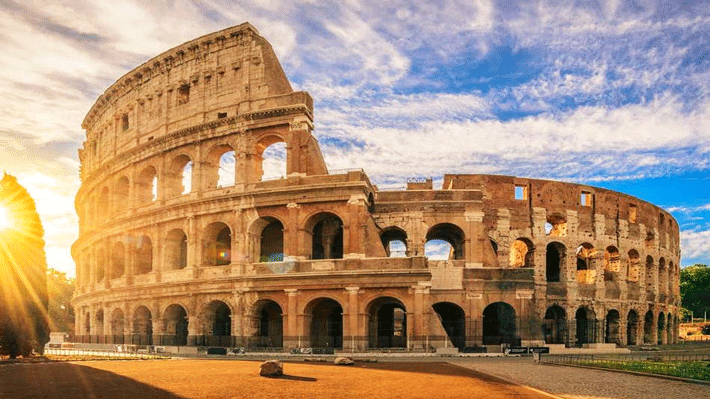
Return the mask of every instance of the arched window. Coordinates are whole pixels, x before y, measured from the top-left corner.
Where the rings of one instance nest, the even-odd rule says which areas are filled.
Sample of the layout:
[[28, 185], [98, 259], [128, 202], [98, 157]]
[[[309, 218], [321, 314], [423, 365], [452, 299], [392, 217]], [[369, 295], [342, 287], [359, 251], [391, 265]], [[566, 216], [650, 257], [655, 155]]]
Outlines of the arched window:
[[465, 235], [462, 229], [455, 225], [450, 223], [440, 223], [430, 228], [426, 236], [425, 255], [430, 259], [442, 259], [461, 260], [465, 259], [464, 250], [464, 245]]
[[659, 260], [658, 275], [658, 280], [659, 294], [666, 294], [668, 286], [668, 277], [669, 273], [666, 267], [666, 263], [665, 258], [661, 257]]
[[117, 182], [115, 186], [114, 193], [114, 209], [113, 207], [114, 212], [118, 212], [126, 209], [126, 207], [129, 203], [129, 192], [130, 186], [128, 177], [122, 176]]
[[391, 227], [384, 230], [380, 236], [385, 252], [388, 257], [407, 257], [407, 235], [405, 231], [397, 227]]
[[111, 260], [111, 277], [115, 279], [123, 276], [125, 269], [125, 248], [122, 242], [116, 242], [113, 247], [112, 251]]
[[152, 202], [157, 199], [157, 189], [158, 179], [156, 169], [152, 166], [147, 166], [140, 174], [136, 183], [138, 205], [144, 205]]
[[547, 220], [545, 225], [545, 229], [546, 235], [553, 237], [561, 237], [566, 236], [567, 229], [566, 222], [566, 218], [564, 215], [557, 213], [553, 213], [547, 216]]
[[509, 262], [510, 268], [529, 267], [534, 267], [534, 246], [530, 240], [526, 238], [517, 238], [512, 244], [510, 248]]
[[231, 230], [226, 224], [219, 222], [215, 222], [207, 226], [205, 230], [206, 249], [205, 254], [205, 263], [212, 266], [229, 265], [231, 262], [231, 249], [232, 239]]
[[145, 274], [151, 272], [153, 267], [153, 259], [152, 242], [149, 237], [144, 235], [139, 238], [138, 243], [136, 247], [136, 274]]
[[596, 272], [593, 262], [596, 255], [596, 250], [590, 243], [584, 243], [578, 247], [576, 252], [577, 258], [577, 282], [581, 284], [595, 284]]
[[646, 259], [645, 275], [646, 289], [648, 293], [652, 293], [655, 291], [655, 287], [657, 276], [654, 265], [654, 261], [651, 256], [647, 256]]
[[235, 154], [232, 148], [228, 145], [219, 145], [210, 151], [202, 168], [203, 179], [206, 181], [206, 188], [209, 189], [232, 186], [235, 184], [235, 179], [236, 165]]
[[104, 187], [101, 191], [97, 205], [97, 214], [104, 216], [104, 221], [106, 220], [105, 215], [106, 217], [106, 212], [110, 212], [110, 200], [109, 191], [108, 187]]
[[618, 274], [620, 271], [620, 254], [617, 248], [613, 246], [606, 247], [606, 250], [604, 256], [604, 281], [614, 281], [618, 279]]
[[[312, 231], [311, 259], [339, 259], [343, 258], [343, 224], [341, 219], [337, 216], [331, 213], [324, 212], [311, 217], [306, 225], [308, 230]], [[307, 226], [312, 226], [309, 230]]]
[[547, 245], [546, 250], [546, 282], [560, 282], [562, 274], [561, 272], [564, 268], [564, 264], [566, 257], [566, 249], [563, 244], [556, 242], [552, 242]]
[[167, 235], [165, 239], [164, 250], [165, 248], [165, 266], [166, 270], [173, 270], [184, 269], [187, 265], [187, 237], [183, 230], [179, 229], [172, 229]]
[[627, 274], [627, 280], [630, 282], [639, 282], [640, 266], [640, 257], [639, 253], [635, 249], [631, 249], [628, 253]]
[[284, 260], [284, 228], [282, 223], [278, 220], [272, 218], [268, 218], [265, 220], [268, 224], [261, 230], [259, 242], [260, 243], [259, 262], [280, 262]]
[[286, 178], [286, 164], [287, 152], [286, 145], [278, 136], [270, 136], [262, 139], [257, 145], [256, 150], [257, 161], [255, 164], [255, 176], [257, 180], [269, 180], [282, 178]]
[[236, 181], [235, 177], [236, 169], [236, 159], [234, 151], [228, 151], [221, 155], [219, 159], [219, 166], [217, 187], [226, 187], [233, 186]]
[[102, 247], [98, 249], [96, 259], [96, 282], [100, 282], [104, 279], [105, 275], [105, 267], [107, 263], [107, 258], [105, 249]]
[[183, 154], [178, 156], [173, 159], [166, 174], [166, 179], [165, 188], [167, 197], [174, 197], [189, 193], [191, 190], [191, 181], [193, 164], [191, 160], [188, 156]]

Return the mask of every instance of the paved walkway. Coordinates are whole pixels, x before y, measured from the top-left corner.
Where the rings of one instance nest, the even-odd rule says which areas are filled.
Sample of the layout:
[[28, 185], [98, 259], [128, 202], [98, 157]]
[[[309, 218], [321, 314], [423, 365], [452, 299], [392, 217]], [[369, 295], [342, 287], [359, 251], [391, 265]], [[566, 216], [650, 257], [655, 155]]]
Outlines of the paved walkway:
[[499, 377], [506, 380], [538, 389], [568, 399], [652, 399], [656, 398], [669, 399], [710, 398], [710, 386], [607, 371], [561, 366], [534, 364], [529, 356], [519, 358], [471, 358], [463, 360], [451, 360], [450, 363], [469, 368], [487, 374]]

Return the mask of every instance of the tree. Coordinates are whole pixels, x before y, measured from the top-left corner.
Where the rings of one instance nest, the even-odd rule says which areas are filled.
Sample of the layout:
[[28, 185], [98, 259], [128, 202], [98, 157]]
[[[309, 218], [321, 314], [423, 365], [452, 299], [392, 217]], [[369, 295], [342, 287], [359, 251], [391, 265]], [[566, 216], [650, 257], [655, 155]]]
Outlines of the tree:
[[683, 307], [691, 311], [696, 315], [701, 315], [705, 312], [710, 312], [710, 266], [702, 264], [695, 264], [695, 265], [681, 269], [680, 276], [680, 289], [682, 304]]
[[47, 284], [49, 301], [48, 310], [51, 330], [61, 332], [74, 332], [74, 312], [70, 302], [74, 292], [75, 280], [67, 277], [66, 273], [61, 272], [50, 268], [47, 272]]

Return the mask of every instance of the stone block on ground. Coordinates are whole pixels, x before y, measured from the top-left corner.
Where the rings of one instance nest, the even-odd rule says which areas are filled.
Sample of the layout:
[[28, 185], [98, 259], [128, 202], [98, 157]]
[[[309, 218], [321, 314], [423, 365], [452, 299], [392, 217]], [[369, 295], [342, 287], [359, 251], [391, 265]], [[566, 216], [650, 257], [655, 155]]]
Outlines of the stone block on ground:
[[335, 357], [334, 364], [337, 365], [354, 365], [354, 361], [350, 358], [346, 357], [337, 357], [336, 359]]
[[260, 365], [259, 376], [279, 376], [283, 375], [283, 366], [281, 362], [277, 360], [270, 360], [266, 361]]

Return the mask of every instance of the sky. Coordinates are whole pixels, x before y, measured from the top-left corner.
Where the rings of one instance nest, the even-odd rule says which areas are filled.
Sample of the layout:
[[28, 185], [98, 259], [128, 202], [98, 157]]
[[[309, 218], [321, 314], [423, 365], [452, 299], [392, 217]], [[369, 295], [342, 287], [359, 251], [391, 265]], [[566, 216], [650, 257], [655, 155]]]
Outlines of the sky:
[[78, 236], [78, 220], [73, 202], [80, 184], [78, 152], [86, 136], [79, 124], [100, 94], [125, 73], [161, 52], [202, 35], [248, 21], [271, 43], [294, 89], [308, 91], [315, 100], [315, 134], [330, 170], [363, 168], [380, 189], [404, 188], [409, 177], [431, 177], [440, 185], [444, 173], [489, 173], [577, 182], [624, 192], [660, 206], [671, 212], [681, 226], [682, 266], [710, 261], [710, 1], [560, 1], [472, 0], [427, 2], [413, 1], [317, 0], [206, 1], [0, 0], [0, 167], [17, 177], [35, 199], [44, 226], [48, 266], [75, 275], [69, 248]]

